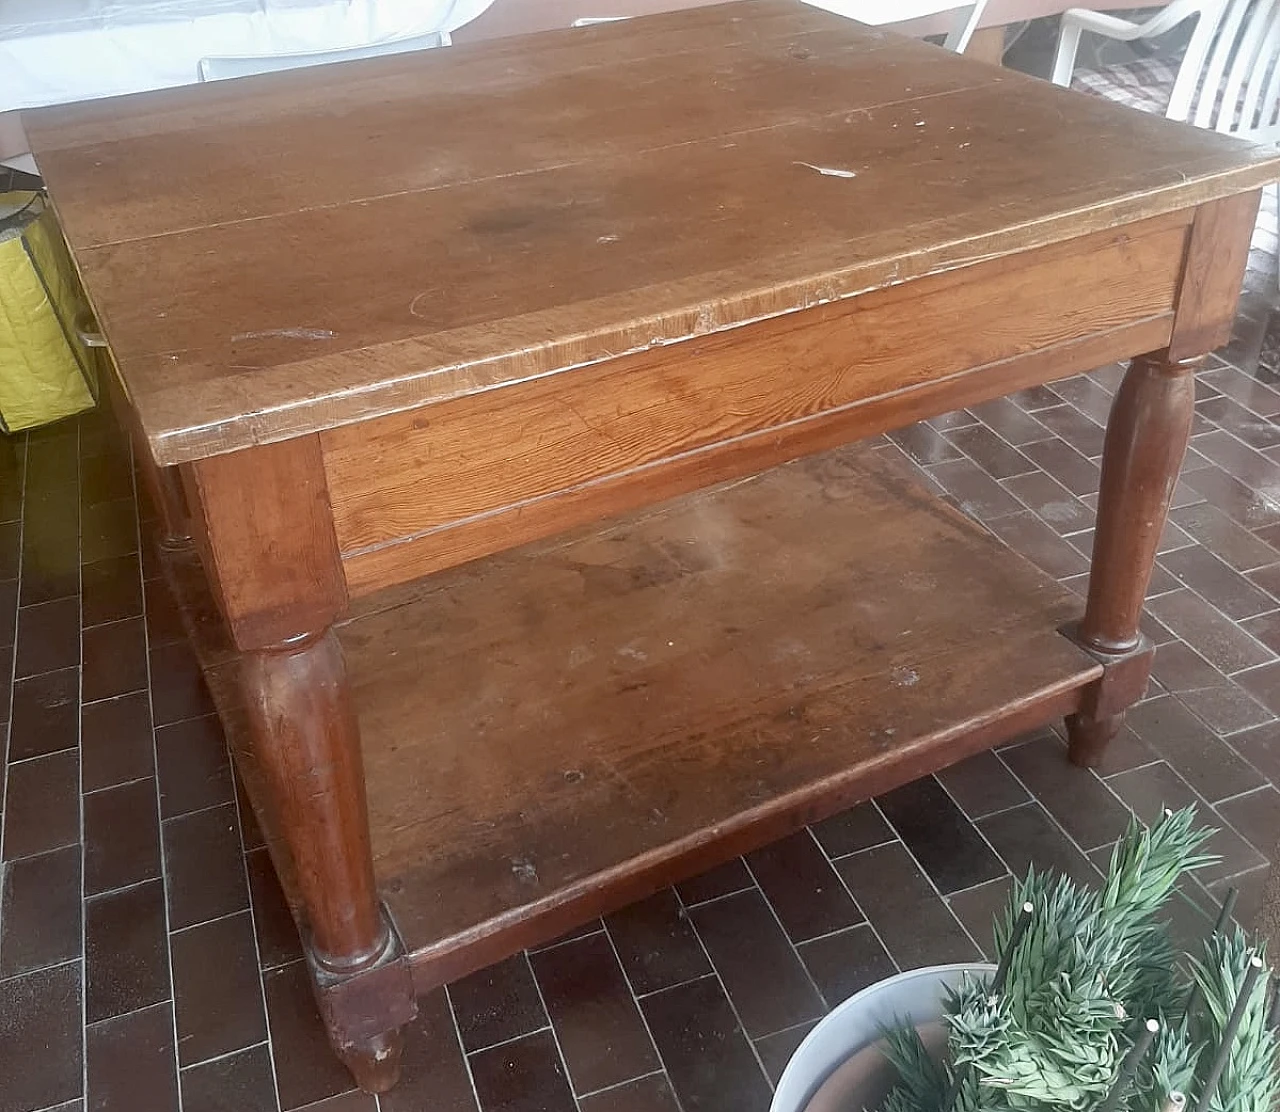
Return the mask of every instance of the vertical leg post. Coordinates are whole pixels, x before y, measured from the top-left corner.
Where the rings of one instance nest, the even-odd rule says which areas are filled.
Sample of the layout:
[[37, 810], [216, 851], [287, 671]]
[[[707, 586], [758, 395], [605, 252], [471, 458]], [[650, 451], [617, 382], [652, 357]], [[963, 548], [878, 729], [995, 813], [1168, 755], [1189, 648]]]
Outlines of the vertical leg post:
[[1072, 761], [1083, 766], [1095, 766], [1123, 721], [1124, 711], [1145, 694], [1154, 649], [1140, 631], [1143, 602], [1189, 437], [1194, 405], [1194, 373], [1201, 359], [1173, 360], [1164, 351], [1134, 359], [1116, 395], [1106, 433], [1093, 557], [1085, 615], [1070, 635], [1104, 666], [1104, 677], [1090, 690], [1085, 706], [1067, 721]]
[[195, 521], [196, 540], [218, 604], [239, 654], [240, 684], [252, 742], [252, 756], [271, 811], [271, 826], [286, 844], [305, 920], [302, 931], [317, 998], [332, 1044], [363, 1089], [380, 1093], [398, 1079], [402, 1027], [416, 1012], [409, 968], [376, 894], [359, 734], [342, 649], [332, 626], [346, 606], [346, 589], [336, 544], [319, 446], [315, 437], [304, 438], [203, 460], [184, 468], [187, 496]]

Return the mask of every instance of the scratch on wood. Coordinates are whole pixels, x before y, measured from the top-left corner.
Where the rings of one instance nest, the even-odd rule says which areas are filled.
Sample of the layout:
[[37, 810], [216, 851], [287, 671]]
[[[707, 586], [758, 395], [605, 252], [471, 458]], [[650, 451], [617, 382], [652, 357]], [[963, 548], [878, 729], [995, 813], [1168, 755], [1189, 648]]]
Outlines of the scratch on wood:
[[247, 340], [269, 338], [297, 339], [311, 341], [318, 341], [331, 339], [337, 334], [333, 331], [328, 329], [312, 328], [284, 328], [245, 332], [236, 334], [231, 337], [231, 342], [235, 343]]
[[857, 177], [856, 171], [838, 168], [826, 167], [816, 165], [801, 161], [795, 161], [793, 164], [813, 170], [823, 176], [851, 179]]

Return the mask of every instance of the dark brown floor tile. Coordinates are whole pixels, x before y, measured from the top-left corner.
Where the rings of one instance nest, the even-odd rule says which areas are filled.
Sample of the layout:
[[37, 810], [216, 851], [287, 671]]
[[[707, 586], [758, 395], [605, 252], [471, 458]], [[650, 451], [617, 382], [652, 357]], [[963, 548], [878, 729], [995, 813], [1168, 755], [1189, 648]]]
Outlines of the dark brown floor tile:
[[82, 566], [82, 624], [87, 627], [138, 616], [142, 613], [141, 575], [138, 557], [135, 553]]
[[995, 479], [1005, 479], [1034, 470], [1035, 466], [1029, 459], [985, 425], [975, 425], [950, 431], [946, 435], [949, 440]]
[[771, 1084], [776, 1086], [796, 1050], [816, 1025], [815, 1020], [755, 1041], [756, 1052]]
[[182, 1070], [181, 1079], [183, 1112], [275, 1112], [277, 1107], [274, 1078], [270, 1053], [265, 1043], [219, 1059]]
[[80, 581], [80, 565], [74, 513], [70, 533], [48, 535], [43, 541], [33, 541], [31, 532], [25, 532], [22, 559], [22, 572], [19, 597], [21, 605], [33, 605], [70, 597], [78, 593]]
[[1021, 504], [989, 475], [971, 461], [964, 459], [929, 467], [928, 472], [956, 501], [962, 511], [978, 520], [987, 522], [1022, 509]]
[[9, 752], [9, 761], [16, 761], [72, 748], [77, 744], [79, 711], [79, 668], [75, 667], [19, 681], [13, 687]]
[[1023, 453], [1033, 460], [1056, 481], [1077, 497], [1097, 493], [1100, 487], [1100, 468], [1064, 441], [1054, 438], [1021, 446]]
[[833, 1007], [864, 988], [896, 972], [894, 963], [869, 925], [863, 924], [800, 945], [797, 950], [829, 1007]]
[[754, 886], [755, 882], [741, 858], [736, 858], [731, 861], [710, 870], [676, 886], [681, 901], [688, 907]]
[[17, 644], [15, 675], [21, 678], [73, 667], [79, 662], [80, 630], [79, 598], [71, 597], [32, 606], [21, 606], [17, 616]]
[[154, 774], [154, 756], [148, 692], [143, 691], [90, 704], [81, 709], [82, 788], [89, 793]]
[[1270, 500], [1264, 498], [1245, 484], [1215, 464], [1186, 475], [1185, 481], [1230, 518], [1248, 529], [1256, 529], [1280, 523], [1280, 507]]
[[[17, 626], [17, 607], [18, 585], [17, 581], [0, 578], [0, 647], [12, 649], [15, 642]], [[5, 672], [5, 685], [8, 686], [8, 677], [13, 673]]]
[[278, 1091], [282, 1112], [287, 1112], [355, 1089], [351, 1075], [332, 1052], [314, 1001], [306, 964], [297, 962], [263, 974], [263, 983], [275, 1061]]
[[150, 651], [152, 702], [155, 725], [159, 727], [186, 719], [214, 713], [214, 708], [193, 653], [188, 644], [177, 642]]
[[1018, 446], [1045, 439], [1050, 434], [1048, 429], [1013, 401], [1007, 398], [998, 398], [975, 406], [970, 410], [986, 425], [1008, 443]]
[[1040, 872], [1051, 868], [1084, 884], [1093, 884], [1099, 879], [1086, 857], [1074, 846], [1037, 802], [1032, 803], [980, 820], [977, 824], [1016, 877], [1024, 877], [1032, 865]]
[[579, 1109], [583, 1112], [679, 1112], [679, 1106], [666, 1076], [662, 1074], [654, 1074], [579, 1100]]
[[585, 1093], [612, 1086], [659, 1069], [659, 1061], [607, 935], [600, 933], [531, 955], [531, 962], [575, 1092]]
[[80, 813], [78, 755], [74, 750], [32, 759], [9, 767], [8, 775], [7, 808], [4, 815], [4, 857], [6, 861], [47, 852], [80, 841]]
[[1239, 684], [1264, 706], [1274, 714], [1280, 714], [1280, 675], [1280, 661], [1241, 672], [1234, 677]]
[[418, 1017], [405, 1029], [401, 1079], [394, 1089], [381, 1096], [381, 1112], [477, 1112], [477, 1106], [445, 992], [439, 988], [418, 1000]]
[[1148, 745], [1139, 738], [1126, 723], [1120, 730], [1106, 748], [1096, 769], [1099, 775], [1104, 777], [1154, 762], [1160, 758]]
[[521, 953], [454, 982], [449, 991], [463, 1046], [469, 1053], [544, 1028], [548, 1022], [526, 955]]
[[228, 804], [164, 821], [162, 825], [166, 868], [169, 880], [170, 929], [175, 930], [245, 909], [249, 905], [235, 807]]
[[1065, 748], [1055, 741], [1040, 739], [1014, 749], [1002, 751], [1002, 758], [1012, 771], [1044, 805], [1077, 844], [1086, 850], [1112, 842], [1123, 833], [1128, 821], [1126, 810], [1090, 772], [1068, 763]]
[[1021, 408], [1029, 412], [1034, 412], [1062, 404], [1062, 400], [1049, 386], [1032, 386], [1011, 394], [1009, 398]]
[[1218, 804], [1218, 811], [1256, 848], [1270, 859], [1280, 847], [1280, 793], [1270, 784], [1258, 790]]
[[75, 1100], [82, 1092], [81, 976], [79, 963], [69, 963], [0, 982], [0, 1112], [28, 1112]]
[[1194, 805], [1199, 809], [1201, 823], [1214, 827], [1218, 830], [1205, 845], [1205, 852], [1221, 857], [1221, 861], [1200, 871], [1199, 876], [1206, 883], [1260, 866], [1265, 862], [1259, 853], [1235, 832], [1225, 826], [1168, 764], [1158, 763], [1134, 771], [1117, 775], [1109, 781], [1115, 790], [1141, 820], [1148, 823], [1156, 821], [1164, 808], [1177, 809]]
[[977, 423], [978, 418], [967, 410], [961, 409], [927, 419], [927, 423], [937, 431], [943, 432]]
[[1148, 745], [1164, 759], [1204, 798], [1214, 801], [1260, 786], [1262, 777], [1174, 698], [1168, 696], [1149, 700], [1131, 709], [1127, 716], [1127, 723]]
[[1181, 528], [1237, 571], [1248, 572], [1280, 561], [1280, 554], [1267, 543], [1234, 521], [1211, 503], [1204, 502], [1171, 511], [1171, 517]]
[[1261, 417], [1242, 406], [1232, 398], [1220, 395], [1197, 403], [1196, 407], [1197, 413], [1213, 422], [1256, 450], [1262, 450], [1280, 445], [1280, 432], [1271, 421]]
[[1184, 642], [1175, 642], [1161, 647], [1155, 656], [1152, 667], [1152, 675], [1167, 691], [1184, 692], [1224, 685], [1228, 682], [1226, 676]]
[[1273, 721], [1233, 736], [1230, 740], [1233, 748], [1274, 784], [1280, 784], [1280, 722]]
[[948, 902], [953, 913], [961, 922], [982, 950], [987, 960], [992, 960], [995, 952], [993, 934], [995, 919], [1004, 915], [1016, 882], [1011, 875], [948, 897]]
[[82, 953], [80, 848], [73, 845], [50, 853], [13, 862], [4, 872], [3, 894], [0, 898], [0, 979], [79, 958]]
[[160, 728], [155, 733], [156, 752], [163, 818], [167, 818], [234, 801], [234, 787], [222, 728], [216, 716], [204, 716]]
[[1102, 454], [1104, 433], [1102, 427], [1071, 405], [1065, 404], [1061, 406], [1039, 411], [1036, 418], [1085, 457], [1096, 458]]
[[696, 935], [682, 911], [674, 894], [668, 889], [605, 918], [606, 926], [615, 945], [632, 989], [638, 996], [678, 984], [712, 972]]
[[1093, 528], [1095, 524], [1095, 512], [1044, 471], [1035, 471], [1005, 480], [1003, 485], [1059, 535], [1067, 535]]
[[1055, 384], [1055, 392], [1101, 426], [1105, 427], [1109, 419], [1112, 400], [1111, 394], [1089, 376], [1081, 375]]
[[1201, 373], [1200, 378], [1254, 413], [1264, 417], [1272, 417], [1280, 413], [1280, 395], [1266, 385], [1231, 366], [1223, 366]]
[[1004, 874], [1005, 868], [972, 824], [932, 776], [926, 776], [878, 798], [877, 804], [917, 861], [940, 891], [944, 894], [973, 886]]
[[689, 914], [750, 1038], [758, 1038], [822, 1015], [824, 1004], [761, 893], [751, 890], [691, 909]]
[[1276, 608], [1275, 600], [1201, 545], [1196, 544], [1168, 554], [1162, 558], [1163, 565], [1176, 577], [1233, 620], [1242, 620]]
[[576, 1106], [557, 1052], [554, 1038], [548, 1030], [471, 1055], [470, 1062], [473, 1079], [483, 1112], [576, 1112]]
[[172, 1005], [168, 1001], [134, 1012], [91, 1024], [86, 1029], [86, 1070], [88, 1106], [95, 1112], [130, 1112], [145, 1109], [149, 1112], [177, 1112], [179, 1105]]
[[1229, 680], [1224, 686], [1177, 694], [1176, 698], [1216, 733], [1222, 735], [1246, 729], [1274, 719], [1275, 715], [1246, 692], [1233, 680]]
[[93, 1022], [130, 1012], [170, 998], [169, 971], [162, 882], [155, 880], [118, 892], [85, 900], [86, 998], [86, 1021]]
[[928, 883], [902, 845], [894, 843], [840, 859], [837, 867], [857, 902], [901, 968], [969, 960], [977, 958], [977, 951], [945, 904]]
[[770, 1103], [770, 1087], [716, 977], [706, 977], [644, 998], [641, 1006], [674, 1089], [685, 1112], [765, 1112]]
[[[5, 520], [0, 510], [0, 580], [16, 580], [19, 571], [20, 537], [20, 526], [18, 522]], [[0, 469], [0, 487], [4, 486], [3, 473]], [[2, 504], [4, 496], [0, 494], [0, 504]]]
[[116, 500], [83, 507], [81, 513], [81, 553], [83, 563], [91, 563], [136, 552], [138, 547], [136, 514], [133, 502], [131, 498]]
[[80, 480], [80, 497], [82, 506], [97, 506], [104, 503], [132, 500], [134, 494], [132, 465], [127, 453], [107, 453], [82, 462]]
[[144, 587], [147, 626], [150, 646], [153, 650], [162, 645], [185, 639], [186, 635], [179, 609], [164, 579], [148, 579]]
[[994, 753], [985, 751], [940, 771], [936, 776], [949, 794], [970, 818], [975, 818], [1024, 803], [1030, 798], [1025, 788], [1017, 781]]
[[148, 680], [146, 636], [143, 620], [139, 617], [84, 630], [83, 657], [82, 700], [87, 703], [146, 689]]
[[833, 859], [896, 839], [896, 835], [872, 802], [867, 801], [814, 825], [812, 830], [819, 843], [828, 856]]
[[264, 969], [276, 967], [302, 958], [303, 954], [297, 931], [276, 875], [267, 850], [260, 848], [247, 854], [245, 858], [258, 938], [260, 962]]
[[186, 1066], [256, 1044], [266, 1038], [267, 1030], [261, 1000], [254, 934], [250, 913], [245, 912], [176, 932], [170, 936], [180, 1064]]
[[925, 423], [922, 422], [892, 431], [887, 436], [904, 451], [917, 463], [923, 466], [960, 459], [963, 453], [941, 434]]
[[69, 487], [73, 498], [78, 484], [79, 465], [78, 460], [78, 434], [74, 428], [60, 428], [55, 426], [51, 428], [46, 436], [29, 438], [27, 449], [26, 488], [28, 495], [37, 491], [59, 491], [65, 494]]
[[747, 862], [760, 887], [790, 938], [797, 942], [833, 932], [863, 921], [863, 916], [854, 904], [825, 855], [806, 829], [748, 855]]
[[84, 796], [84, 847], [85, 893], [90, 895], [135, 884], [161, 875], [159, 828], [153, 779], [144, 779]]
[[1049, 576], [1061, 579], [1087, 571], [1089, 564], [1085, 556], [1028, 509], [1002, 517], [989, 523], [993, 532], [1012, 549], [1028, 559]]

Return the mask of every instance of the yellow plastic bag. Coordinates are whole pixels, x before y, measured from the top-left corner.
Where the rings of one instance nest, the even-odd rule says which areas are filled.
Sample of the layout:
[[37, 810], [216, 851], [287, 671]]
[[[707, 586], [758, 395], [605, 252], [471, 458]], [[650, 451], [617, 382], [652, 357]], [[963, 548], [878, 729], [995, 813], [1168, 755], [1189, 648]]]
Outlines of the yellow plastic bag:
[[14, 432], [52, 422], [90, 408], [95, 404], [95, 381], [90, 354], [76, 337], [75, 322], [84, 304], [78, 278], [52, 211], [46, 208], [42, 197], [26, 193], [0, 193], [0, 430]]

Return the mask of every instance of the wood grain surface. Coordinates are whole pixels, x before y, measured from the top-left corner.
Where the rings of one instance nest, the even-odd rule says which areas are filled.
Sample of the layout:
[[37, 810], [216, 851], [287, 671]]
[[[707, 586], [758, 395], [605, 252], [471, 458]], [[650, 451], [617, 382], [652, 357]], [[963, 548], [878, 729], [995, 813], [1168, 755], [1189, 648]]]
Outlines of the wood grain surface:
[[339, 631], [360, 716], [376, 873], [398, 929], [422, 970], [419, 989], [505, 954], [729, 855], [1069, 710], [1100, 668], [1054, 629], [1079, 609], [1073, 597], [976, 525], [890, 472], [866, 451], [842, 449], [529, 549], [486, 560], [365, 599]]
[[751, 0], [613, 24], [37, 111], [23, 119], [155, 459], [165, 465], [391, 413], [681, 340], [1195, 205], [1256, 187], [1280, 172], [1276, 154], [1035, 82], [785, 0]]
[[1170, 313], [1185, 254], [1187, 217], [1177, 214], [1073, 242], [988, 262], [967, 269], [691, 341], [675, 359], [666, 351], [639, 354], [566, 375], [539, 378], [499, 390], [324, 433], [322, 442], [339, 546], [347, 556], [500, 512], [515, 513], [530, 502], [699, 449], [807, 420], [872, 398], [883, 398], [1046, 348]]

